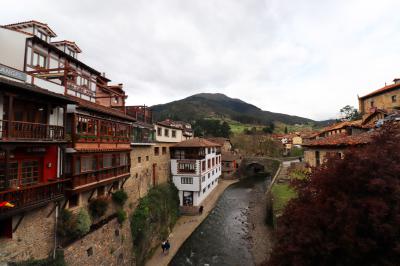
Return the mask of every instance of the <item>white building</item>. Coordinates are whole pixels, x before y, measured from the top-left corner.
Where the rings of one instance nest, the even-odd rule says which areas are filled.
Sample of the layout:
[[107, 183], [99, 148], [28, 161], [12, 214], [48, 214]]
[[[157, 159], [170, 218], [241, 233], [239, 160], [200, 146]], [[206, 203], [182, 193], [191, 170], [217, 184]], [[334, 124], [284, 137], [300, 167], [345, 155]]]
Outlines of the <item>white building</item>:
[[221, 156], [220, 145], [201, 138], [193, 138], [179, 143], [171, 147], [171, 169], [173, 181], [179, 192], [180, 206], [199, 207], [205, 199], [217, 185], [221, 174]]
[[159, 142], [175, 143], [180, 142], [189, 139], [193, 139], [193, 134], [192, 129], [190, 124], [185, 122], [179, 121], [175, 121], [168, 119], [165, 120], [160, 122], [155, 123], [156, 141]]

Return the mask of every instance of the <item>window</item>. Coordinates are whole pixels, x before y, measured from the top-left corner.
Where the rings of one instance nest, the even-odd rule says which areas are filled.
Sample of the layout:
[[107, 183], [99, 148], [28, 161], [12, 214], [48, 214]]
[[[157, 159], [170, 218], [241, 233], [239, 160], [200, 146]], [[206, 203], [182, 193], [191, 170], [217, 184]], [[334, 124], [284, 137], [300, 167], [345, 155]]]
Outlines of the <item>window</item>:
[[47, 38], [48, 38], [47, 34], [44, 33], [44, 32], [37, 30], [36, 35], [37, 36], [42, 40], [47, 42]]
[[211, 161], [212, 160], [208, 159], [207, 164], [207, 168], [210, 169], [211, 167]]
[[141, 163], [141, 157], [138, 157], [138, 163]]
[[169, 137], [169, 129], [164, 129], [164, 135], [165, 137]]
[[181, 184], [193, 184], [193, 178], [189, 177], [181, 177]]
[[166, 147], [162, 147], [162, 153], [164, 156], [167, 152], [167, 151]]
[[208, 180], [210, 177], [210, 173], [208, 173]]
[[203, 195], [206, 191], [206, 188], [203, 189]]
[[39, 182], [39, 162], [36, 160], [32, 160], [30, 161], [23, 161], [22, 164], [21, 171], [22, 175], [21, 182], [22, 185], [31, 185]]
[[37, 52], [34, 52], [33, 55], [33, 60], [32, 64], [34, 67], [38, 67], [45, 68], [47, 64], [47, 60], [46, 56], [43, 55]]
[[208, 189], [210, 189], [210, 183], [208, 186]]
[[393, 95], [391, 98], [393, 103], [396, 102], [397, 102], [397, 95]]
[[155, 147], [154, 150], [154, 155], [157, 156], [159, 155], [159, 147]]
[[202, 161], [202, 171], [205, 171], [206, 169], [206, 162], [204, 161]]
[[81, 172], [86, 172], [96, 170], [96, 158], [92, 156], [82, 156], [81, 159]]
[[121, 153], [120, 156], [120, 160], [119, 165], [121, 166], [128, 165], [128, 159], [129, 157], [127, 153]]
[[114, 103], [118, 104], [119, 100], [119, 97], [114, 97]]
[[157, 128], [157, 134], [158, 136], [162, 136], [162, 128], [158, 127]]
[[205, 182], [205, 176], [202, 176], [202, 182]]
[[103, 168], [111, 168], [112, 166], [112, 160], [113, 158], [112, 154], [104, 154], [103, 157]]
[[97, 120], [90, 118], [79, 116], [78, 116], [77, 120], [77, 124], [76, 133], [81, 134], [95, 136], [97, 135]]
[[176, 130], [172, 130], [172, 138], [176, 138]]
[[371, 107], [374, 107], [374, 101], [371, 101], [370, 104]]
[[146, 156], [146, 161], [149, 161], [149, 156]]
[[178, 165], [178, 172], [183, 173], [195, 173], [196, 170], [195, 165], [194, 163], [185, 163], [179, 162]]

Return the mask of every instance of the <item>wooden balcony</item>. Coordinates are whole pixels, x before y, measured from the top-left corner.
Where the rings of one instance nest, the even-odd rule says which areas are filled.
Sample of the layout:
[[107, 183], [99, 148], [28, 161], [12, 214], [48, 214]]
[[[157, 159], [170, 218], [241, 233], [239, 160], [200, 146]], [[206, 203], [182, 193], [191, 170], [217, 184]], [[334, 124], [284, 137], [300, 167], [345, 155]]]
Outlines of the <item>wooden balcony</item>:
[[22, 187], [18, 189], [14, 188], [3, 191], [0, 191], [0, 202], [7, 201], [15, 205], [13, 208], [4, 207], [0, 208], [0, 218], [5, 217], [11, 216], [21, 212], [43, 206], [52, 201], [56, 201], [62, 199], [64, 196], [64, 189], [66, 180], [61, 179], [59, 180], [55, 180], [50, 182], [37, 184], [32, 186]]
[[127, 176], [130, 174], [130, 165], [126, 165], [122, 166], [118, 166], [105, 169], [97, 170], [85, 173], [78, 175], [72, 176], [71, 183], [72, 189], [77, 191], [81, 190], [90, 189], [94, 187], [106, 184]]
[[59, 141], [64, 140], [64, 127], [60, 126], [19, 121], [0, 120], [0, 140], [24, 140]]

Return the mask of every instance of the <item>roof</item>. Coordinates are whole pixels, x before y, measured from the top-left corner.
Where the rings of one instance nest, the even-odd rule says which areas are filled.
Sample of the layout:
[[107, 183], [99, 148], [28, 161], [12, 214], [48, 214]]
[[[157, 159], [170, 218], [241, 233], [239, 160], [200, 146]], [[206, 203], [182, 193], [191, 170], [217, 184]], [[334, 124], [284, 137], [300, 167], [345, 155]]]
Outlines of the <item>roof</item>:
[[364, 132], [362, 133], [353, 135], [341, 134], [337, 134], [329, 136], [330, 137], [321, 138], [304, 143], [303, 146], [308, 147], [334, 147], [353, 146], [367, 144], [371, 142], [372, 140], [373, 132]]
[[218, 146], [216, 147], [222, 146], [216, 143], [215, 143], [203, 138], [195, 138], [191, 139], [180, 142], [173, 146], [174, 147], [214, 147]]
[[61, 40], [63, 41], [59, 41], [51, 42], [51, 44], [55, 45], [53, 46], [67, 45], [74, 48], [77, 53], [81, 53], [82, 51], [76, 43], [71, 41], [65, 40]]
[[178, 125], [176, 125], [175, 121], [168, 119], [163, 121], [157, 122], [156, 123], [156, 124], [167, 127], [177, 129], [182, 129], [180, 130], [184, 129]]
[[132, 117], [127, 115], [121, 111], [119, 110], [108, 107], [95, 103], [72, 96], [66, 96], [68, 97], [75, 100], [81, 108], [92, 110], [102, 113], [118, 117], [127, 120], [131, 121], [135, 121], [136, 120]]
[[57, 93], [44, 89], [32, 84], [15, 81], [8, 79], [0, 77], [0, 84], [5, 84], [10, 86], [28, 91], [35, 93], [65, 102], [66, 103], [76, 103], [76, 101], [75, 100], [61, 94]]
[[34, 20], [29, 20], [31, 21], [27, 21], [3, 25], [3, 27], [15, 29], [19, 30], [19, 28], [23, 28], [29, 26], [34, 25], [38, 26], [43, 29], [52, 37], [56, 37], [57, 35], [47, 24]]
[[228, 141], [229, 143], [230, 141], [230, 139], [229, 138], [219, 137], [213, 137], [211, 138], [206, 138], [210, 141], [221, 145], [221, 146], [225, 145], [223, 144]]
[[395, 84], [388, 85], [383, 87], [368, 94], [361, 97], [359, 97], [359, 99], [363, 99], [367, 98], [380, 94], [396, 89], [400, 88], [400, 83], [393, 83]]
[[110, 81], [110, 80], [104, 77], [102, 77], [100, 72], [94, 69], [70, 55], [59, 49], [52, 44], [45, 41], [36, 36], [32, 36], [34, 37], [28, 38], [28, 39], [39, 43], [48, 48], [53, 49], [53, 51], [67, 58], [71, 61], [81, 66], [82, 66], [88, 70], [89, 70], [98, 75], [99, 75], [99, 78], [104, 78], [108, 81]]

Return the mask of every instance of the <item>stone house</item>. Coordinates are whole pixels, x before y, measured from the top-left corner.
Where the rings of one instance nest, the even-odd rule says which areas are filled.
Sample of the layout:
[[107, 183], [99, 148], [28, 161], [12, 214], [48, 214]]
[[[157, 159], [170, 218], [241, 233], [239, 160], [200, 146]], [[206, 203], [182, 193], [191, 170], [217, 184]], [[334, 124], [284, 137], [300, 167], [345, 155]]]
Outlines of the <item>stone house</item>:
[[210, 141], [218, 144], [221, 145], [221, 151], [224, 152], [231, 152], [233, 151], [233, 147], [232, 143], [229, 138], [219, 137], [213, 137], [211, 138], [206, 138]]

